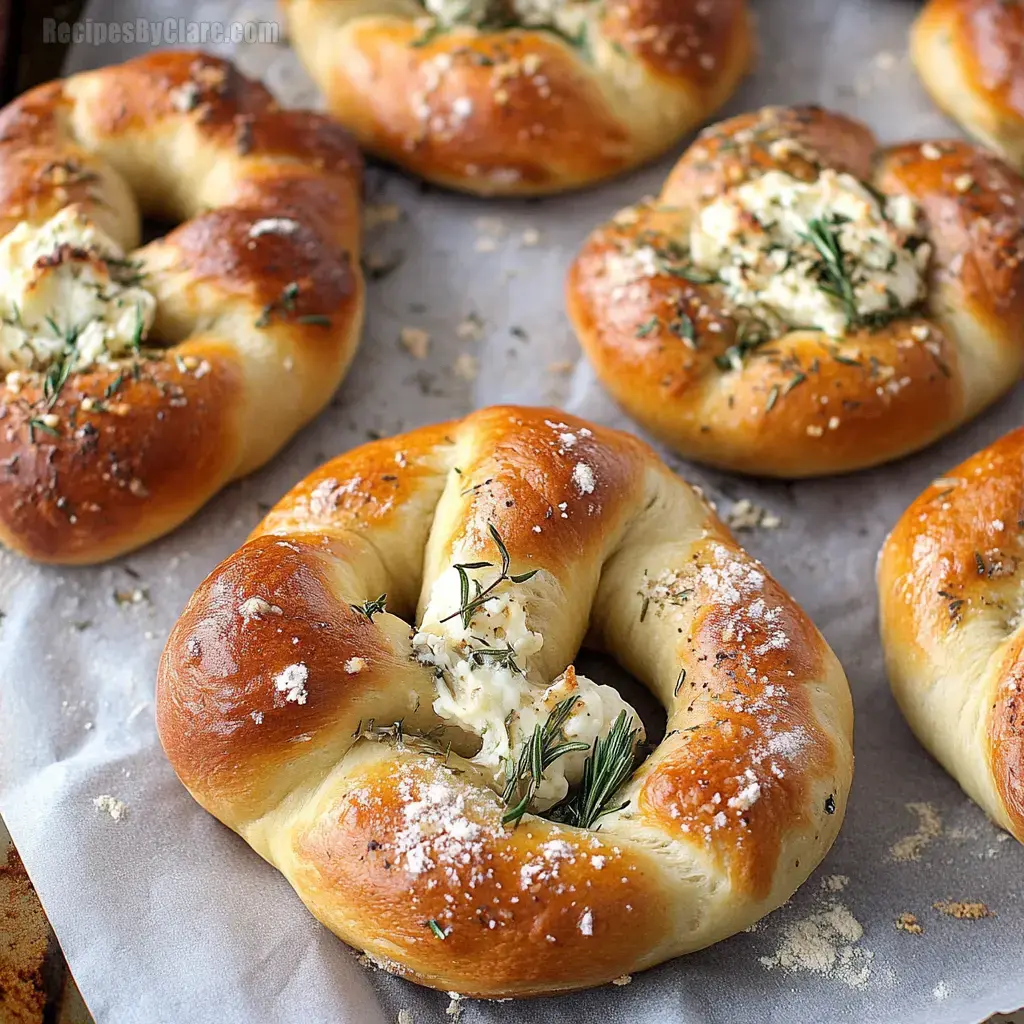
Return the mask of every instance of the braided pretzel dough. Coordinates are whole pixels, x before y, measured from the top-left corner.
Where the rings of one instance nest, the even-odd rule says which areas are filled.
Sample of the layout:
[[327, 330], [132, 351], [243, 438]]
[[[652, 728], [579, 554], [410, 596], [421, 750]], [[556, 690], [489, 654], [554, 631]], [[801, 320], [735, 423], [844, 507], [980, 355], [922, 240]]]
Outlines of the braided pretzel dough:
[[[843, 116], [816, 108], [766, 108], [708, 128], [677, 164], [656, 201], [627, 209], [591, 236], [570, 271], [567, 287], [570, 314], [584, 348], [606, 387], [641, 424], [688, 457], [746, 473], [797, 478], [875, 465], [921, 448], [979, 412], [1009, 388], [1024, 368], [1024, 269], [1020, 255], [1024, 222], [1024, 181], [995, 158], [962, 142], [904, 144], [880, 151], [868, 128]], [[759, 324], [757, 308], [730, 293], [725, 274], [743, 275], [751, 238], [774, 242], [770, 230], [757, 227], [813, 205], [840, 239], [847, 273], [857, 274], [858, 315], [866, 320], [833, 332], [789, 326], [798, 318], [827, 317], [845, 324], [844, 306], [824, 290], [833, 285], [803, 223], [795, 250], [816, 258], [808, 264], [784, 245], [757, 251], [766, 280], [755, 298], [787, 313], [778, 326]], [[739, 226], [710, 272], [693, 257], [731, 215]], [[763, 331], [763, 341], [745, 347], [744, 329]], [[895, 298], [908, 308], [894, 315], [886, 308]]]
[[[28, 298], [48, 287], [55, 297], [49, 316], [62, 331], [75, 325], [78, 278], [57, 276], [63, 269], [110, 289], [109, 268], [124, 264], [141, 278], [141, 287], [118, 293], [120, 303], [155, 303], [155, 320], [145, 348], [121, 351], [72, 371], [54, 396], [41, 367], [11, 372], [0, 400], [0, 540], [31, 557], [54, 562], [94, 562], [129, 550], [180, 524], [227, 482], [262, 465], [328, 401], [351, 360], [361, 329], [364, 290], [358, 263], [361, 159], [342, 128], [317, 113], [279, 110], [266, 90], [219, 59], [194, 53], [162, 52], [34, 89], [0, 112], [0, 234], [10, 248], [33, 232], [82, 223], [108, 237], [102, 254], [73, 242], [29, 266]], [[140, 211], [151, 217], [185, 223], [139, 250]], [[3, 329], [11, 333], [25, 310], [12, 308]]]
[[916, 19], [911, 32], [910, 51], [916, 69], [935, 102], [965, 130], [1004, 157], [1013, 167], [1024, 171], [1024, 9], [1014, 0], [930, 0]]
[[883, 545], [878, 568], [881, 631], [890, 681], [898, 703], [916, 736], [995, 822], [1024, 843], [1024, 632], [1020, 628], [1020, 574], [1024, 552], [1020, 534], [1024, 523], [1024, 429], [1016, 429], [933, 482], [905, 512]]
[[[157, 684], [157, 726], [168, 757], [193, 797], [282, 871], [311, 911], [335, 933], [421, 984], [484, 996], [522, 995], [587, 987], [707, 945], [746, 927], [786, 900], [822, 859], [841, 825], [852, 775], [852, 709], [843, 669], [805, 614], [735, 541], [701, 498], [637, 439], [549, 410], [502, 407], [358, 448], [322, 466], [282, 499], [243, 547], [214, 570], [190, 601], [167, 642]], [[491, 526], [507, 545], [513, 574], [540, 570], [526, 582], [502, 585], [498, 602], [515, 602], [544, 643], [522, 663], [535, 693], [567, 668], [584, 638], [605, 649], [658, 696], [668, 712], [666, 736], [617, 795], [596, 828], [579, 830], [528, 813], [517, 828], [501, 825], [500, 781], [471, 757], [481, 740], [434, 712], [439, 693], [431, 668], [416, 659], [408, 622], [438, 621], [459, 602], [447, 587], [454, 563], [495, 562]], [[385, 592], [389, 611], [368, 617], [352, 607]], [[375, 733], [370, 721], [399, 727]]]
[[[471, 192], [496, 195], [543, 194], [578, 187], [618, 174], [667, 150], [729, 98], [750, 63], [752, 43], [745, 0], [424, 0], [284, 0], [290, 35], [303, 62], [324, 93], [329, 108], [351, 128], [366, 149], [432, 181]], [[447, 27], [445, 11], [465, 10], [470, 21]]]

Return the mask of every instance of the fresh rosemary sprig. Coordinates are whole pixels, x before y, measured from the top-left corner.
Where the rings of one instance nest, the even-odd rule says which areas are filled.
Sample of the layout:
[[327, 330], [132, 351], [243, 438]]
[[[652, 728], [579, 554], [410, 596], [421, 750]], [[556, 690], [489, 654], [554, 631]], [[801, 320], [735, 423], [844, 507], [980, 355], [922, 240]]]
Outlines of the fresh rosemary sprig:
[[62, 332], [53, 319], [47, 316], [48, 324], [63, 341], [65, 348], [62, 358], [49, 365], [43, 380], [43, 392], [47, 409], [53, 409], [77, 359], [77, 344], [80, 331], [79, 326], [72, 326]]
[[386, 612], [386, 602], [387, 594], [383, 593], [375, 600], [368, 600], [362, 604], [351, 604], [350, 607], [356, 612], [363, 615], [371, 622], [373, 621], [373, 615]]
[[[508, 581], [518, 584], [527, 582], [540, 570], [533, 570], [520, 574], [509, 574], [511, 559], [506, 546], [493, 524], [488, 524], [488, 531], [499, 551], [501, 562], [500, 574], [487, 587], [482, 588], [478, 580], [469, 580], [468, 571], [483, 568], [493, 567], [493, 562], [483, 561], [453, 565], [460, 578], [460, 608], [439, 621], [443, 623], [460, 615], [464, 628], [469, 628], [472, 620], [473, 613], [489, 599], [489, 595], [503, 582]], [[476, 593], [470, 597], [471, 581]]]
[[857, 317], [856, 297], [853, 284], [845, 264], [845, 255], [841, 248], [836, 227], [828, 224], [822, 218], [814, 218], [808, 221], [808, 231], [802, 237], [817, 250], [819, 257], [815, 268], [818, 275], [819, 289], [841, 301], [846, 312], [848, 323], [853, 323]]
[[592, 753], [586, 760], [582, 780], [578, 789], [551, 813], [553, 819], [580, 828], [590, 828], [603, 815], [620, 808], [608, 806], [610, 800], [631, 775], [635, 764], [639, 727], [632, 727], [629, 714], [623, 709], [607, 734], [595, 739]]
[[579, 696], [574, 694], [558, 703], [543, 724], [538, 724], [520, 752], [518, 759], [510, 757], [505, 761], [506, 784], [503, 793], [503, 800], [507, 809], [502, 818], [503, 823], [516, 825], [526, 812], [543, 777], [544, 770], [559, 757], [571, 752], [589, 749], [589, 744], [578, 741], [565, 741], [562, 730]]
[[872, 330], [878, 330], [895, 319], [913, 315], [913, 308], [904, 306], [892, 292], [888, 292], [888, 309], [862, 312], [858, 310], [854, 284], [846, 265], [846, 258], [840, 245], [837, 227], [842, 223], [834, 219], [831, 225], [819, 218], [808, 220], [808, 231], [802, 237], [817, 249], [819, 258], [815, 265], [819, 288], [842, 303], [849, 328], [863, 327]]

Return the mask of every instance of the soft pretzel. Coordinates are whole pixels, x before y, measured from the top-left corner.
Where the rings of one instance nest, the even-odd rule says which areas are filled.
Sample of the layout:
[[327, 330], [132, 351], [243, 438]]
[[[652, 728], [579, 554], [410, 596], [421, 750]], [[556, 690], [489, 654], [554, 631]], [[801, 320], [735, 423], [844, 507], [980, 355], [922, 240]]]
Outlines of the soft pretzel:
[[[36, 559], [72, 563], [96, 562], [135, 547], [180, 524], [227, 482], [260, 466], [326, 404], [351, 360], [362, 327], [363, 287], [358, 261], [361, 161], [354, 144], [340, 126], [316, 113], [280, 110], [266, 90], [220, 59], [196, 53], [164, 52], [38, 87], [0, 112], [0, 368], [7, 375], [0, 402], [0, 541]], [[140, 212], [149, 217], [183, 224], [139, 250]]]
[[794, 477], [840, 472], [884, 462], [924, 446], [972, 416], [1009, 388], [1024, 368], [1023, 180], [995, 158], [962, 142], [912, 143], [880, 150], [869, 129], [839, 114], [808, 108], [765, 108], [707, 129], [674, 168], [659, 198], [627, 209], [591, 236], [570, 271], [567, 287], [569, 310], [580, 340], [605, 385], [637, 421], [688, 457], [747, 473]]
[[910, 53], [920, 76], [935, 102], [973, 136], [1003, 156], [1012, 166], [1024, 171], [1024, 10], [1016, 0], [930, 0], [916, 19], [911, 32]]
[[[840, 829], [852, 775], [850, 696], [842, 669], [812, 623], [758, 562], [744, 552], [702, 499], [637, 439], [551, 410], [501, 407], [358, 448], [322, 466], [281, 500], [242, 548], [216, 568], [191, 599], [167, 641], [157, 683], [157, 722], [166, 753], [191, 795], [283, 872], [310, 910], [336, 934], [421, 984], [484, 996], [526, 995], [595, 985], [723, 939], [780, 905], [819, 863]], [[630, 778], [637, 717], [616, 691], [576, 675], [571, 664], [585, 634], [652, 690], [668, 711], [666, 736]], [[533, 787], [533, 756], [570, 742]]]
[[899, 705], [916, 736], [995, 822], [1024, 843], [1024, 632], [1021, 628], [1020, 574], [1024, 571], [1024, 428], [1011, 432], [932, 483], [905, 512], [885, 542], [878, 565], [881, 630], [889, 679]]
[[282, 0], [295, 48], [326, 97], [328, 107], [352, 129], [367, 150], [442, 185], [482, 194], [503, 195], [543, 194], [583, 186], [624, 171], [670, 148], [728, 99], [749, 66], [752, 42], [745, 0], [423, 0]]

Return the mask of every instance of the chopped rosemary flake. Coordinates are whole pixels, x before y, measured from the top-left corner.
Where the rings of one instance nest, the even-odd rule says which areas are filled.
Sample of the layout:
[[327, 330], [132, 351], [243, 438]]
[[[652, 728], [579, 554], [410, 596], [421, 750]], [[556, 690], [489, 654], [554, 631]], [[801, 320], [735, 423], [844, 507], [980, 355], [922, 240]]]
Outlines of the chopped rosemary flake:
[[328, 328], [332, 327], [332, 321], [330, 317], [318, 314], [302, 315], [296, 319], [299, 324], [306, 324]]
[[445, 940], [447, 936], [444, 930], [437, 921], [436, 919], [431, 918], [426, 923], [435, 937], [440, 940]]
[[638, 326], [635, 330], [635, 336], [642, 338], [648, 336], [660, 326], [660, 320], [655, 316], [645, 323]]
[[674, 687], [673, 696], [677, 697], [686, 680], [687, 674], [685, 667], [680, 672]]
[[269, 326], [274, 313], [294, 311], [296, 299], [299, 293], [299, 286], [297, 282], [293, 281], [287, 284], [277, 298], [263, 307], [260, 315], [254, 323], [254, 327], [261, 328]]
[[369, 621], [373, 622], [373, 615], [386, 612], [386, 602], [387, 594], [383, 593], [376, 599], [372, 601], [368, 600], [362, 604], [351, 604], [350, 607], [356, 612], [366, 617]]
[[766, 413], [771, 411], [774, 407], [778, 399], [780, 393], [780, 389], [778, 385], [773, 385], [769, 392], [765, 405], [764, 410]]
[[41, 431], [52, 436], [59, 437], [60, 433], [55, 427], [45, 422], [40, 417], [34, 417], [29, 419], [28, 423], [29, 427], [30, 441], [35, 442], [34, 431]]
[[715, 364], [724, 371], [734, 370], [738, 371], [743, 368], [747, 356], [769, 340], [770, 334], [768, 327], [763, 321], [753, 319], [742, 322], [737, 332], [737, 341], [723, 352], [715, 357]]

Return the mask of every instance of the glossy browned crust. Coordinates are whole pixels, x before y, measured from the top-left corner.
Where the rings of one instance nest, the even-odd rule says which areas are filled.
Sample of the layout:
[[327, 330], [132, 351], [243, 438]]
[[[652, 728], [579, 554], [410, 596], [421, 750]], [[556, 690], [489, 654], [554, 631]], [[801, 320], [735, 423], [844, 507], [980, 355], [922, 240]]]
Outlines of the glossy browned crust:
[[[807, 108], [766, 108], [708, 128], [672, 170], [659, 200], [628, 209], [592, 234], [568, 273], [567, 304], [580, 341], [604, 385], [640, 424], [688, 457], [738, 471], [761, 475], [799, 477], [844, 472], [887, 461], [925, 446], [983, 408], [1008, 389], [1024, 369], [1024, 269], [1021, 264], [1024, 182], [999, 160], [965, 143], [909, 144], [881, 151], [867, 128], [839, 114]], [[816, 177], [819, 164], [855, 175], [892, 194], [907, 193], [923, 207], [934, 252], [929, 273], [930, 302], [922, 316], [895, 320], [883, 329], [851, 331], [840, 341], [812, 331], [793, 331], [752, 352], [741, 370], [722, 370], [715, 362], [736, 340], [736, 323], [726, 311], [720, 286], [695, 284], [668, 272], [623, 283], [608, 274], [609, 257], [649, 245], [658, 248], [687, 241], [691, 219], [699, 207], [731, 186], [775, 167], [802, 178]], [[666, 328], [684, 311], [696, 327], [697, 349]], [[796, 140], [803, 152], [771, 146], [777, 140]], [[655, 317], [662, 326], [650, 332], [645, 328]]]
[[[424, 24], [400, 15], [389, 16], [334, 0], [288, 0], [284, 5], [297, 50], [326, 96], [329, 107], [352, 130], [367, 149], [432, 181], [471, 192], [514, 195], [543, 194], [586, 185], [626, 170], [666, 150], [728, 98], [748, 66], [752, 46], [745, 0], [722, 0], [711, 5], [694, 0], [616, 0], [606, 3], [589, 58], [554, 34], [524, 29], [483, 33], [473, 30], [445, 32], [424, 42]], [[467, 102], [469, 114], [457, 112]]]
[[[41, 375], [0, 395], [0, 540], [35, 560], [90, 563], [127, 551], [177, 526], [229, 480], [263, 463], [326, 403], [352, 358], [362, 324], [363, 288], [358, 263], [361, 160], [353, 142], [339, 125], [313, 112], [279, 110], [268, 91], [220, 59], [191, 52], [160, 53], [37, 88], [0, 111], [0, 233], [25, 220], [38, 223], [73, 202], [129, 249], [138, 244], [140, 214], [187, 221], [135, 254], [159, 303], [155, 339], [170, 346], [108, 368], [73, 374], [52, 406], [43, 398]], [[257, 222], [283, 218], [296, 222], [291, 231], [249, 235]], [[276, 372], [289, 382], [280, 394], [266, 382]], [[58, 416], [56, 432], [38, 426], [46, 415]]]
[[[1024, 640], [1018, 627], [1020, 578], [1024, 560], [1024, 428], [1013, 431], [934, 481], [905, 512], [886, 541], [878, 564], [883, 632], [894, 690], [917, 734], [994, 819], [1024, 842]], [[942, 689], [941, 678], [948, 678], [949, 697], [932, 697]], [[956, 714], [956, 707], [976, 709], [977, 713]]]
[[[763, 898], [770, 893], [782, 859], [784, 839], [797, 823], [825, 822], [825, 803], [830, 797], [838, 814], [844, 811], [845, 788], [832, 737], [820, 724], [804, 686], [793, 681], [826, 677], [825, 655], [831, 656], [812, 623], [770, 576], [760, 597], [767, 607], [779, 609], [770, 623], [751, 611], [749, 600], [730, 601], [698, 581], [689, 599], [698, 609], [685, 643], [692, 666], [679, 690], [663, 755], [643, 783], [639, 804], [645, 815], [667, 834], [683, 840], [689, 833], [709, 837], [710, 850], [735, 888]], [[763, 770], [765, 761], [771, 762], [772, 738], [781, 735], [799, 738], [798, 767], [775, 778], [771, 791], [739, 815], [731, 815], [724, 827], [715, 825], [715, 816], [744, 788], [746, 770]], [[710, 544], [696, 559], [698, 565], [720, 565]], [[782, 633], [791, 641], [782, 649], [774, 649], [771, 636]], [[746, 565], [761, 569], [751, 558]]]
[[[704, 502], [637, 439], [549, 409], [497, 407], [358, 448], [323, 465], [282, 499], [242, 548], [223, 562], [198, 589], [167, 640], [157, 683], [157, 728], [171, 763], [195, 798], [281, 869], [314, 914], [337, 934], [423, 984], [479, 996], [523, 995], [591, 986], [718, 940], [749, 924], [786, 899], [825, 854], [843, 818], [852, 770], [850, 701], [842, 670], [809, 620], [758, 563], [743, 552]], [[622, 791], [627, 807], [602, 819], [600, 830], [575, 830], [528, 814], [517, 830], [500, 825], [501, 804], [469, 757], [476, 745], [433, 713], [434, 683], [430, 670], [411, 657], [410, 633], [420, 595], [455, 557], [493, 556], [487, 525], [494, 525], [509, 550], [512, 572], [541, 569], [531, 625], [545, 636], [537, 678], [551, 679], [572, 662], [589, 622], [591, 637], [661, 696], [669, 711], [668, 735]], [[473, 843], [446, 859], [431, 845], [432, 866], [417, 872], [406, 858], [409, 825], [405, 810], [430, 788], [432, 805], [458, 800], [459, 813], [480, 829]], [[667, 568], [694, 580], [688, 601], [641, 609], [642, 586]], [[309, 670], [304, 703], [289, 702], [272, 681], [286, 666], [300, 662]], [[403, 744], [358, 738], [371, 720], [381, 725], [402, 721]], [[389, 609], [369, 621], [351, 606], [384, 593]], [[755, 776], [762, 790], [749, 808], [728, 803]], [[593, 471], [594, 490], [582, 494], [573, 476], [581, 460]], [[414, 738], [433, 732], [441, 752], [450, 738], [451, 757], [430, 753]], [[247, 620], [241, 606], [255, 596], [272, 609]], [[447, 932], [442, 941], [428, 928], [431, 919]], [[365, 662], [355, 674], [344, 668], [353, 657]], [[579, 928], [589, 910], [594, 934]]]

